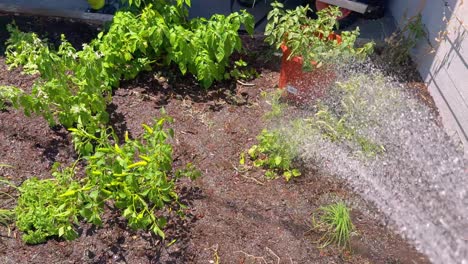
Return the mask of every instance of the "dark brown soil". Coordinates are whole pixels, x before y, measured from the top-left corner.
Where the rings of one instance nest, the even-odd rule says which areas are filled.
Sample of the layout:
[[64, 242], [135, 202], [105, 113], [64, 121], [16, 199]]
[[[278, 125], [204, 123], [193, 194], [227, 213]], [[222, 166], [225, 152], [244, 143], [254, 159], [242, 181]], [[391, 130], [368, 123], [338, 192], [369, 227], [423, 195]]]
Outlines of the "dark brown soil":
[[[176, 167], [191, 161], [203, 172], [203, 176], [194, 182], [184, 181], [179, 184], [178, 190], [189, 209], [184, 219], [171, 218], [166, 229], [167, 239], [162, 241], [148, 232], [129, 230], [116, 212], [108, 211], [102, 227], [95, 227], [84, 223], [80, 225], [81, 236], [75, 241], [50, 240], [45, 244], [29, 246], [22, 243], [19, 232], [13, 226], [10, 234], [6, 228], [1, 228], [0, 247], [0, 263], [371, 263], [428, 263], [428, 260], [400, 237], [381, 224], [375, 209], [349, 190], [344, 183], [326, 175], [319, 175], [312, 171], [305, 171], [302, 176], [288, 183], [281, 179], [266, 181], [261, 170], [254, 169], [241, 173], [238, 168], [239, 155], [256, 142], [256, 135], [267, 125], [262, 117], [269, 108], [260, 94], [264, 91], [272, 91], [278, 80], [278, 70], [263, 61], [268, 56], [260, 42], [249, 42], [247, 46], [256, 50], [254, 65], [261, 74], [249, 87], [232, 82], [221, 83], [207, 92], [195, 84], [193, 79], [170, 74], [167, 70], [142, 74], [136, 80], [124, 83], [116, 91], [109, 109], [115, 129], [120, 133], [126, 130], [134, 137], [142, 133], [141, 123], [150, 123], [159, 116], [161, 106], [175, 119], [174, 157]], [[54, 162], [70, 163], [76, 158], [68, 133], [62, 128], [51, 129], [41, 117], [26, 117], [19, 111], [10, 108], [0, 113], [0, 163], [11, 164], [13, 168], [0, 167], [0, 176], [10, 179], [17, 184], [32, 176], [50, 177], [49, 170]], [[352, 252], [342, 252], [332, 246], [320, 251], [315, 243], [321, 236], [311, 230], [311, 214], [320, 206], [328, 204], [337, 199], [343, 199], [353, 204], [352, 217], [358, 232], [352, 239]], [[14, 85], [28, 90], [35, 78], [22, 75], [19, 70], [7, 71], [4, 58], [0, 58], [0, 85]], [[54, 22], [42, 30], [60, 32]], [[78, 42], [84, 41], [77, 32], [69, 31]], [[271, 65], [277, 65], [273, 57]], [[1, 206], [11, 206], [10, 202]]]

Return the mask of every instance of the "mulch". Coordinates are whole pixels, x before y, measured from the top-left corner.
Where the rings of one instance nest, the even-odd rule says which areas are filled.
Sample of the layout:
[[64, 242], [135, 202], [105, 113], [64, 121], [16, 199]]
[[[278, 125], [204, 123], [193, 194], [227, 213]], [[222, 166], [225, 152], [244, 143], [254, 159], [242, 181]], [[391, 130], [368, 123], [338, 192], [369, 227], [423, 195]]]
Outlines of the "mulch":
[[[238, 167], [240, 153], [256, 143], [256, 136], [268, 124], [262, 117], [270, 108], [260, 93], [273, 91], [278, 80], [277, 58], [272, 57], [269, 62], [265, 62], [267, 47], [259, 40], [247, 40], [247, 47], [253, 56], [241, 55], [255, 67], [260, 74], [248, 87], [232, 81], [218, 83], [209, 91], [197, 86], [193, 78], [176, 74], [174, 69], [159, 69], [139, 75], [135, 80], [124, 82], [115, 91], [108, 109], [111, 116], [111, 124], [119, 134], [128, 131], [133, 138], [143, 132], [141, 124], [153, 122], [163, 107], [174, 120], [175, 136], [173, 140], [175, 167], [191, 162], [202, 171], [203, 176], [193, 182], [186, 180], [179, 182], [177, 188], [183, 203], [189, 205], [184, 218], [171, 217], [165, 230], [167, 238], [163, 241], [146, 231], [137, 231], [127, 228], [125, 221], [117, 212], [110, 210], [106, 212], [103, 226], [97, 227], [84, 223], [79, 225], [80, 237], [72, 242], [53, 238], [46, 243], [34, 246], [25, 245], [21, 240], [21, 233], [13, 227], [0, 229], [0, 263], [7, 263], [389, 263], [428, 263], [428, 260], [398, 235], [383, 225], [375, 208], [350, 190], [345, 183], [327, 175], [321, 175], [313, 171], [305, 171], [302, 176], [288, 183], [282, 179], [266, 180], [261, 169], [252, 169], [247, 172], [240, 171]], [[14, 168], [0, 168], [0, 175], [18, 184], [30, 177], [49, 178], [52, 164], [59, 162], [66, 165], [77, 159], [68, 132], [62, 127], [51, 128], [41, 117], [27, 117], [20, 111], [9, 108], [0, 113], [0, 163], [10, 164]], [[359, 233], [352, 238], [352, 252], [343, 252], [332, 246], [320, 250], [315, 242], [321, 235], [311, 230], [311, 214], [318, 208], [338, 198], [354, 202], [352, 217]], [[57, 23], [54, 19], [20, 18], [19, 27], [55, 37], [64, 31], [77, 47], [91, 39], [96, 29], [70, 21]], [[36, 77], [24, 75], [18, 70], [8, 71], [4, 58], [0, 58], [0, 85], [13, 85], [28, 91]], [[0, 42], [6, 38], [2, 32]], [[13, 206], [4, 201], [3, 206]]]

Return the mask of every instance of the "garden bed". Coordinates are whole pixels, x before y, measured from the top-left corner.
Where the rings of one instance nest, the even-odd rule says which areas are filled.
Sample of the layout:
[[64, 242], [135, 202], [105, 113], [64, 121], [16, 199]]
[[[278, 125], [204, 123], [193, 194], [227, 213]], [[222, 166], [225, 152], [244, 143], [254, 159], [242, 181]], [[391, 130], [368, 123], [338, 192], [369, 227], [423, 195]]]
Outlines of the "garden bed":
[[[191, 162], [204, 174], [194, 182], [184, 181], [177, 187], [183, 203], [188, 205], [185, 218], [169, 218], [164, 241], [147, 231], [133, 231], [126, 226], [126, 220], [107, 207], [102, 228], [83, 223], [79, 227], [80, 235], [75, 241], [50, 240], [46, 243], [34, 246], [25, 245], [18, 230], [2, 228], [0, 241], [1, 263], [428, 263], [427, 259], [400, 237], [382, 224], [383, 219], [373, 206], [367, 203], [349, 189], [345, 183], [327, 175], [322, 175], [312, 171], [304, 171], [302, 176], [289, 182], [282, 179], [266, 180], [261, 169], [254, 169], [243, 173], [239, 168], [239, 154], [257, 142], [256, 137], [265, 125], [263, 115], [271, 109], [260, 93], [273, 91], [279, 78], [278, 58], [272, 57], [270, 62], [266, 62], [268, 46], [259, 39], [245, 41], [251, 56], [244, 57], [261, 75], [249, 85], [242, 85], [234, 81], [219, 83], [209, 90], [199, 87], [193, 78], [178, 75], [176, 70], [166, 68], [141, 74], [135, 80], [123, 82], [116, 90], [108, 110], [111, 115], [111, 124], [120, 136], [127, 130], [133, 138], [143, 133], [141, 123], [152, 123], [163, 107], [174, 120], [175, 136], [173, 140], [175, 167]], [[0, 113], [0, 163], [9, 164], [14, 168], [0, 168], [0, 175], [18, 184], [31, 177], [48, 178], [54, 161], [70, 165], [76, 158], [69, 133], [62, 127], [50, 128], [42, 117], [27, 117], [21, 112], [9, 108]], [[359, 233], [351, 238], [352, 253], [344, 252], [332, 246], [320, 250], [315, 243], [321, 236], [311, 230], [311, 214], [321, 206], [329, 204], [338, 199], [348, 200], [352, 207], [352, 219]], [[17, 24], [24, 30], [34, 30], [53, 39], [64, 32], [75, 46], [88, 42], [96, 31], [85, 25], [46, 19], [19, 18]], [[24, 75], [18, 70], [8, 71], [3, 58], [0, 58], [0, 85], [12, 85], [28, 90], [35, 77]], [[0, 35], [1, 43], [6, 36]]]

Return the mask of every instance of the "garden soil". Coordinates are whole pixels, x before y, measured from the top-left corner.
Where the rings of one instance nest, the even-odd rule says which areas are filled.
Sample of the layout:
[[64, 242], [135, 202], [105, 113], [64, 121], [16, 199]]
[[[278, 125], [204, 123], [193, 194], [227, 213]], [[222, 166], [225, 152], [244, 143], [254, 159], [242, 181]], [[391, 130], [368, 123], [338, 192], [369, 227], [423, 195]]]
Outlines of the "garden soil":
[[[279, 72], [279, 59], [271, 55], [261, 40], [246, 40], [249, 55], [238, 55], [255, 67], [261, 76], [248, 83], [224, 82], [207, 91], [198, 86], [193, 78], [180, 76], [175, 69], [161, 69], [142, 74], [132, 81], [123, 82], [116, 90], [108, 110], [111, 115], [111, 123], [120, 136], [127, 130], [132, 138], [143, 133], [141, 123], [152, 123], [163, 107], [174, 120], [175, 136], [173, 140], [175, 168], [191, 162], [202, 171], [203, 176], [193, 182], [186, 180], [179, 182], [177, 188], [183, 202], [188, 206], [183, 217], [170, 217], [165, 231], [167, 236], [165, 242], [147, 231], [135, 231], [126, 227], [125, 220], [109, 207], [106, 211], [103, 226], [97, 227], [84, 223], [79, 225], [80, 237], [72, 242], [53, 238], [46, 243], [33, 246], [25, 245], [21, 240], [21, 233], [13, 226], [0, 228], [0, 263], [234, 263], [428, 263], [427, 259], [387, 226], [376, 209], [350, 190], [345, 183], [327, 175], [321, 175], [313, 171], [304, 171], [302, 176], [287, 183], [282, 179], [266, 180], [261, 169], [242, 170], [239, 165], [239, 155], [256, 142], [256, 136], [267, 124], [263, 117], [270, 106], [261, 93], [273, 91], [278, 82]], [[42, 117], [26, 117], [22, 112], [8, 108], [0, 112], [0, 163], [9, 164], [12, 168], [0, 167], [0, 175], [19, 185], [29, 177], [49, 178], [52, 165], [56, 162], [71, 164], [76, 158], [68, 131], [60, 127], [50, 128]], [[342, 199], [352, 205], [352, 219], [358, 231], [352, 236], [351, 251], [342, 251], [332, 246], [320, 250], [315, 242], [322, 236], [311, 229], [311, 216], [319, 207]], [[97, 32], [95, 28], [69, 21], [16, 17], [17, 23], [23, 30], [33, 30], [54, 40], [64, 32], [77, 48], [91, 39]], [[7, 70], [4, 57], [0, 57], [0, 85], [13, 85], [28, 91], [36, 77], [21, 74], [20, 70]], [[3, 26], [11, 20], [11, 16], [0, 16], [0, 41], [4, 42], [8, 35]], [[14, 206], [10, 199], [0, 200], [2, 208]], [[13, 189], [2, 190], [15, 195]]]

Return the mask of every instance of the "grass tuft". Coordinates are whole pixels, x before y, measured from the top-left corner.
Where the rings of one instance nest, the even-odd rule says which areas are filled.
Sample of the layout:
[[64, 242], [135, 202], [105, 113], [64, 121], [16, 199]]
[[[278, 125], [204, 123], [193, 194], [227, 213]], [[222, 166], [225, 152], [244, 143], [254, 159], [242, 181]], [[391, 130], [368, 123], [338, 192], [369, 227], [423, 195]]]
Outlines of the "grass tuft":
[[331, 244], [335, 244], [343, 249], [350, 247], [350, 239], [351, 235], [355, 228], [351, 220], [349, 210], [346, 205], [342, 202], [337, 202], [339, 203], [328, 205], [329, 206], [320, 207], [318, 211], [318, 220], [316, 220], [315, 214], [312, 219], [313, 223], [313, 228], [318, 231], [323, 232], [322, 236], [317, 242], [321, 245], [318, 247], [322, 248], [326, 247]]

